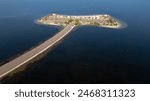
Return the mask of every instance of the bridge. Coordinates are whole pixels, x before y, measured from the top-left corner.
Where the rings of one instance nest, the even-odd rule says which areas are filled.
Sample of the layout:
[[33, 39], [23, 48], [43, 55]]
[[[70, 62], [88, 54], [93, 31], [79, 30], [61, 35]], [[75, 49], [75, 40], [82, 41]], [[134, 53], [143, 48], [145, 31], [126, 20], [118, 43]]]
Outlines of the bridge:
[[75, 26], [74, 22], [71, 22], [71, 23], [67, 25], [64, 29], [59, 32], [54, 36], [41, 44], [37, 46], [31, 50], [23, 54], [9, 62], [1, 66], [0, 67], [0, 80], [5, 76], [7, 75], [16, 69], [29, 62], [33, 59], [40, 55], [40, 54], [44, 52], [50, 48], [63, 38], [70, 32], [72, 31]]

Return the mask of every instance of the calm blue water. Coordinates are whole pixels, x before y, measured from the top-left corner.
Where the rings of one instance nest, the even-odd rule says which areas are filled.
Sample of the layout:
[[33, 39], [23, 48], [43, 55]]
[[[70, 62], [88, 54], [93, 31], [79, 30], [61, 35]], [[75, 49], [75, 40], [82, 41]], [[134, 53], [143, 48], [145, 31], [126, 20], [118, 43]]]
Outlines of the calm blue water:
[[102, 14], [106, 13], [111, 15], [127, 23], [128, 27], [124, 29], [114, 29], [100, 28], [88, 26], [85, 26], [78, 28], [71, 33], [58, 45], [51, 51], [42, 59], [37, 62], [30, 65], [29, 68], [22, 72], [17, 74], [4, 83], [150, 83], [149, 76], [150, 78], [150, 19], [150, 11], [149, 0], [123, 0], [125, 1], [117, 0], [73, 0], [54, 0], [56, 1], [48, 0], [27, 0], [23, 1], [17, 0], [0, 0], [0, 63], [8, 59], [31, 48], [41, 42], [47, 39], [56, 33], [60, 30], [60, 28], [49, 26], [38, 25], [33, 22], [38, 18], [44, 16], [50, 13], [70, 14], [75, 15]]

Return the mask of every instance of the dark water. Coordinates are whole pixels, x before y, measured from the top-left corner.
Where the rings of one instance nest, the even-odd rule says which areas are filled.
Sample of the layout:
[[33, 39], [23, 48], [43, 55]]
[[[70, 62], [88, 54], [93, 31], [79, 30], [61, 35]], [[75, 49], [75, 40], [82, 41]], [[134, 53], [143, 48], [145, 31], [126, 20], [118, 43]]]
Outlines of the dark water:
[[59, 31], [60, 29], [56, 27], [38, 25], [34, 23], [34, 20], [42, 16], [44, 16], [50, 13], [71, 14], [75, 15], [100, 14], [109, 14], [127, 23], [129, 27], [122, 29], [113, 29], [101, 28], [86, 26], [78, 28], [71, 33], [59, 44], [43, 58], [36, 63], [30, 64], [29, 68], [22, 72], [17, 74], [3, 83], [150, 83], [150, 18], [150, 5], [149, 7], [150, 1], [148, 0], [105, 0], [62, 0], [42, 0], [27, 0], [23, 1], [17, 0], [0, 0], [0, 63], [7, 59], [20, 53], [25, 51], [50, 37]]

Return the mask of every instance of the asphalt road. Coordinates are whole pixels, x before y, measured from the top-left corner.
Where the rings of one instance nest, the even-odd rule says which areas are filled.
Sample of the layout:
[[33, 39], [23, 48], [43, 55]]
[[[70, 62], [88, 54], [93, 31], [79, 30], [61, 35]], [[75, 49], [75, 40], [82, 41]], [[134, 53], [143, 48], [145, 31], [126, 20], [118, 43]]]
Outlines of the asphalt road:
[[55, 44], [63, 38], [70, 32], [72, 31], [72, 30], [75, 26], [73, 22], [71, 23], [62, 30], [59, 32], [54, 36], [38, 46], [27, 52], [18, 57], [7, 63], [1, 66], [0, 67], [0, 80], [5, 76], [11, 72], [18, 68], [26, 63], [27, 63], [31, 60], [35, 58], [42, 53], [53, 46]]

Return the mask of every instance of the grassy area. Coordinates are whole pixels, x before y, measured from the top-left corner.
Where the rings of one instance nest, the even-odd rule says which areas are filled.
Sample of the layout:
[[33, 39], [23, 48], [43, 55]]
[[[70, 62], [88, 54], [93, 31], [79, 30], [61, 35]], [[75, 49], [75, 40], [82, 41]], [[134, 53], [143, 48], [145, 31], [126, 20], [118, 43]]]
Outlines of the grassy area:
[[100, 25], [100, 23], [96, 22], [94, 22], [94, 25], [99, 27]]
[[64, 23], [67, 24], [68, 24], [72, 22], [73, 21], [75, 20], [71, 19], [66, 22]]
[[79, 26], [80, 24], [81, 26], [79, 19], [76, 19], [75, 21], [75, 25]]

